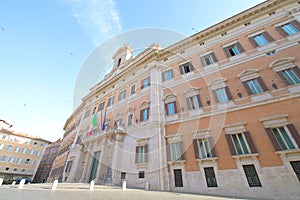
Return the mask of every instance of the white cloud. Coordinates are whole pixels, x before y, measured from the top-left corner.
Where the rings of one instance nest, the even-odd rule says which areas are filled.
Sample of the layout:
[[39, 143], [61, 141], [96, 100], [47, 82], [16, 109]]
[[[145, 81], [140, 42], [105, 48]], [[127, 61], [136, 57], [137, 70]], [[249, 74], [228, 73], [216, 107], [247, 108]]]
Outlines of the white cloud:
[[115, 7], [115, 3], [114, 0], [65, 0], [67, 4], [71, 6], [72, 10], [73, 17], [75, 17], [79, 24], [80, 24], [86, 28], [93, 38], [93, 42], [98, 44], [101, 41], [118, 33], [122, 32], [122, 27], [120, 21], [118, 12]]

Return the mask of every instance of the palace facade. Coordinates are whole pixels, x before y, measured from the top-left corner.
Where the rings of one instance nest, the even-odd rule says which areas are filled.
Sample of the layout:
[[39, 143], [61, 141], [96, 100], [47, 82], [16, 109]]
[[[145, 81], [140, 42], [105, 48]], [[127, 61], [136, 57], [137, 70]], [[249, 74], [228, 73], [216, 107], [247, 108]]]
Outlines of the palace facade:
[[195, 34], [166, 48], [161, 48], [158, 44], [154, 44], [136, 56], [132, 56], [134, 51], [126, 44], [113, 55], [114, 65], [112, 71], [100, 82], [90, 89], [90, 93], [83, 99], [81, 104], [67, 120], [64, 128], [66, 132], [61, 149], [66, 149], [56, 161], [60, 163], [61, 180], [68, 182], [89, 182], [94, 179], [97, 184], [120, 185], [124, 179], [129, 187], [144, 188], [146, 184], [153, 190], [166, 190], [173, 191], [274, 199], [298, 199], [300, 195], [300, 117], [300, 30], [300, 3], [295, 0], [269, 0]]

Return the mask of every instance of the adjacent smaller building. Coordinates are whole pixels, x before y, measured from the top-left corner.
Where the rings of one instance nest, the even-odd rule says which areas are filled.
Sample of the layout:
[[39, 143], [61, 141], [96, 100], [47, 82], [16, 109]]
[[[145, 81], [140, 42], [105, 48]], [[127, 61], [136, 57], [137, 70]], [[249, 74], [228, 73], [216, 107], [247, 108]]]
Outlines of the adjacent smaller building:
[[4, 178], [4, 183], [9, 183], [19, 177], [24, 178], [29, 178], [32, 180], [34, 176], [39, 165], [40, 161], [49, 141], [36, 137], [28, 136], [30, 135], [20, 133], [16, 133], [11, 130], [4, 129], [1, 125], [0, 134], [0, 178]]
[[58, 150], [60, 146], [61, 142], [61, 139], [58, 139], [58, 140], [54, 142], [50, 142], [47, 147], [43, 156], [40, 163], [34, 178], [33, 181], [33, 182], [38, 183], [43, 183], [47, 182], [49, 176], [52, 168], [53, 163], [56, 158], [58, 154]]

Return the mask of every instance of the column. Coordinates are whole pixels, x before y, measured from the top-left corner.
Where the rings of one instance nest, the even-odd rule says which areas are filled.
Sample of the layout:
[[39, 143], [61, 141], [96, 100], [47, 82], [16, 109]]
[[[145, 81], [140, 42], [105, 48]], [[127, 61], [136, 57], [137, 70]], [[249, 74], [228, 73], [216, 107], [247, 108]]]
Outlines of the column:
[[115, 137], [115, 141], [113, 153], [112, 162], [112, 184], [115, 185], [120, 183], [116, 180], [119, 180], [120, 178], [120, 172], [121, 162], [121, 158], [123, 143], [124, 133], [117, 133]]
[[88, 170], [90, 157], [91, 157], [90, 150], [91, 150], [91, 146], [92, 146], [90, 142], [87, 149], [87, 153], [85, 161], [83, 168], [83, 170], [81, 178], [79, 181], [79, 182], [84, 183], [86, 182], [86, 175]]

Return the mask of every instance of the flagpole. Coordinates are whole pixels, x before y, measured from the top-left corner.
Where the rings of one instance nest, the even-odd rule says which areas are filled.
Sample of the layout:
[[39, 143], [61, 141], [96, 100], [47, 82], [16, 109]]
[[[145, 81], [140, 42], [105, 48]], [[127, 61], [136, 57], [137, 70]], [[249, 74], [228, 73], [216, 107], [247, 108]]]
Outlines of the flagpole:
[[101, 124], [100, 122], [101, 127], [101, 131], [103, 131], [102, 128], [102, 112], [103, 108], [101, 111]]

